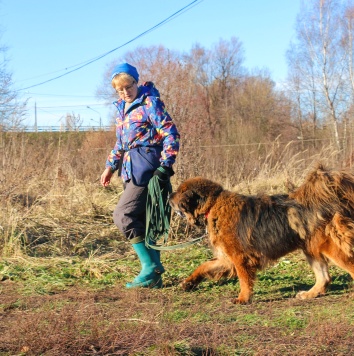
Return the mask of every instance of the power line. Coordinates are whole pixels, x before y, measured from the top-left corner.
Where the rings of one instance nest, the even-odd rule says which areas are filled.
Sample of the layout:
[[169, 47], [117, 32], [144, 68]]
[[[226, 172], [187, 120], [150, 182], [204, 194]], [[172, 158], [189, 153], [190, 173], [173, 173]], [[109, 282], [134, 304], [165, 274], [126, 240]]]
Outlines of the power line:
[[[60, 94], [41, 93], [28, 92], [26, 93], [30, 95], [43, 96], [57, 97], [80, 98], [95, 98], [98, 96], [88, 95], [84, 95]], [[108, 96], [108, 94], [106, 95], [100, 95], [103, 96]]]
[[43, 108], [37, 107], [38, 110], [45, 113], [53, 116], [60, 119], [63, 115], [54, 114], [48, 111], [41, 109]]
[[[89, 105], [87, 104], [74, 104], [72, 105], [66, 105], [48, 106], [39, 106], [36, 108], [49, 109], [66, 108], [72, 108], [76, 107], [77, 108], [81, 108], [79, 107], [85, 108]], [[91, 104], [88, 106], [105, 106], [108, 104], [103, 103], [99, 104], [93, 103], [95, 104]]]
[[[176, 12], [165, 19], [159, 23], [130, 40], [123, 44], [105, 53], [87, 61], [82, 64], [78, 64], [78, 67], [58, 76], [36, 84], [19, 89], [18, 91], [26, 90], [31, 88], [36, 87], [55, 80], [72, 73], [81, 69], [92, 63], [97, 61], [119, 49], [131, 43], [141, 37], [145, 35], [170, 21], [174, 18], [180, 15], [198, 4], [204, 0], [195, 0], [190, 3]], [[67, 68], [77, 67], [76, 66], [69, 67]]]

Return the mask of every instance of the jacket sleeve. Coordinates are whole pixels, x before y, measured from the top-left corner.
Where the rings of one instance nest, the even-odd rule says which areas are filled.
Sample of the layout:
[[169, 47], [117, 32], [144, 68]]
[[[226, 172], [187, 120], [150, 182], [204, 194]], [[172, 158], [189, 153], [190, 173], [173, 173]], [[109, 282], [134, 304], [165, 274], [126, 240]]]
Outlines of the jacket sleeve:
[[118, 170], [119, 162], [121, 156], [122, 146], [121, 138], [122, 132], [122, 124], [121, 113], [122, 109], [120, 108], [121, 104], [121, 100], [119, 100], [112, 103], [117, 108], [118, 112], [116, 120], [116, 142], [114, 147], [109, 154], [106, 161], [105, 167], [107, 168], [111, 168], [112, 172]]
[[172, 119], [166, 110], [163, 101], [157, 97], [149, 97], [146, 104], [146, 109], [150, 119], [152, 123], [156, 129], [156, 137], [154, 137], [154, 142], [161, 142], [163, 145], [163, 149], [160, 161], [162, 166], [172, 167], [175, 162], [179, 149], [179, 142], [180, 136], [178, 132], [177, 128]]
[[121, 152], [122, 148], [121, 139], [120, 141], [121, 133], [121, 129], [119, 125], [116, 125], [116, 135], [117, 139], [114, 147], [109, 154], [106, 161], [105, 167], [107, 168], [111, 168], [112, 172], [118, 170], [119, 161], [122, 153]]
[[120, 159], [121, 153], [118, 151], [120, 150], [118, 142], [117, 141], [114, 147], [111, 151], [107, 158], [105, 167], [107, 168], [111, 168], [112, 173], [113, 172], [117, 170], [118, 170], [118, 164]]

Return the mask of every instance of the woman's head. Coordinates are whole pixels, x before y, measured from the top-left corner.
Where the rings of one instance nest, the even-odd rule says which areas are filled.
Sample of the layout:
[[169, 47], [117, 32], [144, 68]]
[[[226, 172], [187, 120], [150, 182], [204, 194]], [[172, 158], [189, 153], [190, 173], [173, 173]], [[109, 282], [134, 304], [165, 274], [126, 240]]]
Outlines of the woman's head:
[[139, 79], [139, 75], [135, 67], [127, 63], [123, 63], [114, 67], [111, 77], [111, 82], [112, 86], [116, 91], [119, 94], [120, 98], [129, 103], [133, 102], [137, 96], [138, 90], [137, 84]]

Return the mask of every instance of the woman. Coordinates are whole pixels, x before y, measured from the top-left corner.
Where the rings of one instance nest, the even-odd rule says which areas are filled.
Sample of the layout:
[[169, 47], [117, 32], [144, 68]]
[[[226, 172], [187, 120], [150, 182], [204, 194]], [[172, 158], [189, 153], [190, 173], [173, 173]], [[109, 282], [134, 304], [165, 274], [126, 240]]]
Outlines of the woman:
[[133, 248], [137, 254], [142, 267], [140, 272], [131, 283], [127, 283], [127, 288], [142, 287], [158, 288], [162, 287], [162, 280], [161, 275], [165, 270], [160, 261], [160, 254], [157, 250], [146, 248], [145, 243], [147, 185], [153, 175], [157, 175], [161, 181], [167, 182], [174, 173], [172, 168], [179, 150], [179, 134], [175, 125], [166, 110], [164, 104], [159, 97], [159, 93], [152, 82], [147, 82], [138, 87], [139, 75], [137, 69], [128, 63], [121, 63], [114, 68], [111, 77], [111, 84], [120, 97], [114, 104], [117, 108], [116, 129], [116, 143], [106, 162], [106, 168], [101, 176], [101, 183], [105, 188], [109, 184], [112, 176], [115, 171], [123, 178], [124, 191], [114, 211], [113, 217], [114, 222], [132, 244]]

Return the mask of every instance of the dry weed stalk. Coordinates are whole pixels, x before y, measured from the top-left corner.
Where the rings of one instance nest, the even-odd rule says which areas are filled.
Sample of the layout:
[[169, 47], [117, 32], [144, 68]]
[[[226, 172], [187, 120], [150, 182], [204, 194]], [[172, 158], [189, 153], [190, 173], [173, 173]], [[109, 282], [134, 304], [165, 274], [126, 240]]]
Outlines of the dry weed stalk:
[[[0, 194], [3, 203], [0, 207], [0, 255], [5, 256], [19, 256], [23, 254], [34, 256], [55, 256], [72, 255], [91, 256], [92, 252], [103, 254], [116, 251], [118, 242], [124, 239], [112, 222], [112, 212], [123, 188], [120, 180], [116, 175], [109, 189], [103, 189], [99, 184], [99, 179], [106, 156], [112, 143], [113, 132], [79, 133], [46, 133], [36, 134], [14, 133], [6, 135], [4, 142], [4, 149], [0, 152], [2, 164]], [[218, 181], [227, 188], [249, 193], [263, 191], [273, 193], [286, 191], [286, 183], [298, 184], [308, 169], [315, 163], [322, 160], [331, 166], [338, 166], [338, 153], [332, 147], [325, 147], [317, 151], [299, 149], [299, 142], [282, 143], [279, 137], [275, 142], [255, 145], [204, 146], [182, 147], [175, 169], [176, 173], [172, 180], [173, 185], [178, 185], [182, 179], [192, 176], [199, 175]], [[180, 237], [172, 231], [173, 238]], [[184, 230], [184, 237], [190, 232]]]

